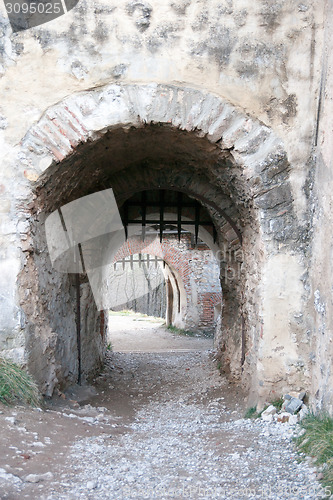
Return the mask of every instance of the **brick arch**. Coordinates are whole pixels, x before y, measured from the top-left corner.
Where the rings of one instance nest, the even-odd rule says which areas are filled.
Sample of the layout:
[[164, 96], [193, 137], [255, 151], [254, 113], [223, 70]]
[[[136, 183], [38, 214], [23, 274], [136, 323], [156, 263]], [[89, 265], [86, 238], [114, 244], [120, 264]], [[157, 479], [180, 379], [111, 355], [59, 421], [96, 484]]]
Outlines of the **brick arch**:
[[[221, 97], [197, 89], [158, 84], [138, 85], [109, 85], [72, 95], [48, 109], [37, 123], [33, 126], [22, 140], [17, 162], [23, 166], [22, 171], [29, 169], [28, 177], [36, 181], [52, 164], [61, 162], [71, 156], [81, 144], [97, 141], [110, 130], [118, 128], [143, 128], [147, 124], [164, 124], [203, 137], [222, 153], [227, 152], [238, 169], [231, 171], [229, 188], [235, 190], [232, 194], [234, 200], [240, 199], [240, 205], [248, 200], [255, 200], [256, 207], [263, 212], [271, 209], [279, 203], [283, 204], [283, 213], [278, 215], [279, 219], [273, 231], [263, 224], [262, 229], [270, 234], [270, 238], [280, 238], [281, 220], [286, 221], [291, 236], [294, 230], [290, 225], [290, 212], [292, 208], [292, 197], [290, 188], [286, 178], [282, 189], [278, 180], [282, 176], [287, 177], [288, 163], [286, 154], [282, 142], [271, 129], [233, 105]], [[219, 177], [220, 169], [212, 169], [210, 177], [215, 184], [221, 188]]]
[[[285, 156], [282, 142], [271, 130], [259, 121], [251, 117], [222, 98], [213, 94], [190, 88], [156, 84], [144, 85], [120, 85], [112, 84], [106, 86], [73, 95], [49, 108], [36, 125], [32, 127], [22, 141], [22, 149], [28, 162], [40, 174], [54, 161], [58, 162], [72, 154], [80, 143], [95, 140], [113, 127], [141, 127], [148, 123], [165, 123], [183, 130], [194, 131], [200, 136], [205, 136], [211, 143], [216, 144], [222, 150], [232, 150], [232, 154], [239, 164], [250, 170], [256, 165], [269, 165], [272, 153]], [[40, 161], [34, 162], [30, 161], [35, 157]]]
[[[143, 253], [158, 257], [164, 260], [171, 271], [173, 278], [177, 283], [177, 287], [180, 292], [181, 298], [179, 316], [176, 311], [173, 316], [175, 319], [175, 326], [186, 329], [195, 326], [188, 321], [187, 313], [193, 306], [191, 300], [193, 284], [192, 282], [193, 278], [189, 262], [192, 257], [191, 250], [185, 251], [177, 248], [177, 240], [163, 239], [161, 243], [158, 238], [148, 238], [144, 241], [139, 237], [131, 237], [120, 247], [114, 258], [114, 263], [132, 255]], [[208, 292], [201, 292], [198, 297], [198, 304], [202, 302], [202, 309], [197, 325], [199, 329], [210, 329], [214, 321], [214, 311], [217, 305], [221, 307], [222, 295], [222, 291]]]
[[[274, 340], [284, 334], [279, 322], [289, 331], [291, 327], [286, 321], [281, 304], [287, 305], [288, 297], [281, 299], [278, 318], [274, 315], [274, 299], [267, 292], [270, 283], [274, 278], [278, 262], [274, 257], [282, 248], [285, 268], [292, 260], [296, 268], [297, 255], [293, 254], [296, 239], [302, 237], [297, 230], [297, 220], [293, 215], [293, 201], [289, 181], [289, 165], [283, 144], [271, 129], [221, 97], [197, 89], [158, 84], [140, 85], [118, 85], [112, 84], [70, 96], [46, 110], [43, 116], [28, 132], [17, 147], [16, 172], [19, 177], [25, 176], [25, 183], [18, 183], [20, 191], [14, 195], [18, 217], [26, 218], [26, 211], [21, 205], [43, 194], [44, 199], [52, 195], [57, 203], [66, 202], [88, 193], [79, 185], [81, 168], [90, 149], [92, 156], [97, 147], [103, 147], [106, 138], [135, 134], [156, 132], [160, 128], [163, 133], [172, 132], [177, 136], [188, 137], [188, 146], [197, 146], [197, 152], [202, 148], [213, 158], [206, 167], [195, 171], [193, 157], [187, 162], [179, 155], [171, 165], [155, 162], [146, 166], [141, 162], [139, 172], [140, 178], [134, 186], [146, 189], [145, 180], [165, 181], [167, 185], [178, 186], [177, 170], [185, 170], [183, 181], [193, 196], [205, 196], [211, 204], [215, 198], [218, 207], [226, 201], [225, 213], [241, 230], [243, 237], [244, 260], [243, 274], [237, 283], [228, 283], [226, 287], [224, 310], [229, 320], [218, 343], [224, 358], [228, 359], [232, 375], [255, 384], [255, 391], [260, 392], [259, 381], [266, 380], [269, 388], [285, 366], [283, 341]], [[39, 329], [43, 329], [40, 318], [48, 311], [25, 308], [24, 313], [33, 326], [30, 345], [34, 348]], [[29, 266], [37, 277], [41, 266], [46, 266], [37, 253], [30, 259], [29, 241], [25, 241], [22, 245], [27, 253], [22, 257], [23, 269]], [[98, 170], [90, 170], [92, 192], [110, 187], [98, 182], [105, 164]], [[269, 343], [265, 344], [265, 335], [277, 343], [275, 358], [280, 357], [272, 376]], [[125, 165], [122, 182], [126, 186], [118, 188], [120, 198], [127, 186], [126, 179], [133, 165]], [[222, 215], [211, 205], [212, 219], [222, 226]], [[33, 215], [47, 212], [37, 199], [32, 211]], [[232, 244], [234, 235], [226, 226], [222, 236]], [[57, 284], [61, 295], [68, 292], [69, 287], [59, 280]], [[28, 289], [33, 280], [26, 278], [24, 269], [19, 276]], [[33, 284], [35, 297], [44, 291], [39, 287], [37, 278]], [[244, 348], [243, 341], [247, 343], [244, 367], [240, 362]], [[51, 180], [56, 177], [58, 183], [54, 192]], [[62, 201], [65, 190], [69, 191], [69, 200]], [[60, 328], [65, 331], [68, 325], [61, 324]], [[42, 355], [36, 351], [36, 359]], [[47, 298], [41, 304], [49, 303]]]

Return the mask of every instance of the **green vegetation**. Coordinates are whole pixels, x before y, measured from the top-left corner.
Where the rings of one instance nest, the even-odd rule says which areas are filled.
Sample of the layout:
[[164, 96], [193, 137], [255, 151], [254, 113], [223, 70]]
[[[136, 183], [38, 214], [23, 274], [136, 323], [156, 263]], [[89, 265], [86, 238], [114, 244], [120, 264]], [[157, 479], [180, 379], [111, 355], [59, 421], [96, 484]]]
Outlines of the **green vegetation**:
[[268, 405], [265, 405], [263, 409], [261, 411], [257, 412], [257, 408], [256, 407], [252, 407], [247, 410], [244, 416], [244, 418], [248, 418], [255, 419], [260, 418], [262, 414], [268, 407]]
[[284, 399], [285, 398], [281, 397], [280, 398], [271, 402], [271, 406], [272, 405], [277, 408], [277, 411], [279, 411], [283, 408], [282, 407], [284, 400]]
[[253, 419], [260, 418], [262, 414], [268, 407], [268, 406], [272, 405], [276, 408], [278, 413], [282, 408], [282, 405], [284, 401], [283, 397], [281, 397], [275, 400], [274, 400], [268, 404], [265, 405], [263, 409], [259, 412], [257, 412], [257, 408], [256, 407], [252, 407], [247, 410], [244, 416], [244, 418], [251, 418]]
[[258, 418], [258, 414], [256, 410], [256, 407], [250, 407], [246, 412], [244, 416], [244, 418]]
[[42, 400], [37, 386], [29, 374], [17, 365], [5, 359], [0, 358], [0, 402], [6, 405], [14, 404], [19, 402], [22, 403], [37, 407], [41, 406]]
[[304, 430], [302, 435], [295, 439], [299, 451], [309, 456], [313, 457], [315, 465], [323, 465], [323, 483], [332, 494], [333, 492], [333, 418], [325, 414], [315, 415], [311, 413], [303, 419], [300, 425]]
[[271, 405], [275, 406], [278, 410], [279, 411], [280, 410], [282, 405], [283, 400], [282, 398], [281, 407], [280, 404], [280, 400], [277, 400], [272, 402], [268, 404], [265, 404], [262, 410], [258, 412], [257, 411], [257, 407], [252, 407], [247, 410], [244, 416], [244, 418], [250, 418], [255, 419], [260, 418], [263, 412]]
[[186, 330], [181, 329], [176, 327], [172, 325], [168, 325], [167, 328], [167, 329], [173, 333], [180, 335], [188, 336], [193, 337], [197, 335], [194, 332]]

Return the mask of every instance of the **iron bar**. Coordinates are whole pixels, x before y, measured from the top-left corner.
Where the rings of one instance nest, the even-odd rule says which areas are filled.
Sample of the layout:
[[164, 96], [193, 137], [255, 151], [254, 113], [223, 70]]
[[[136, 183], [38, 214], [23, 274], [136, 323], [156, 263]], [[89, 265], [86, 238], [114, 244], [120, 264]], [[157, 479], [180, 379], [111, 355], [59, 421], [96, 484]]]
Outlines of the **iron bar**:
[[77, 382], [80, 386], [81, 384], [81, 369], [82, 371], [81, 364], [81, 315], [80, 292], [80, 276], [77, 272], [76, 277], [76, 315], [77, 337], [77, 344], [78, 366], [78, 377]]
[[128, 236], [128, 204], [127, 200], [124, 204], [124, 217], [123, 221], [125, 232], [125, 236], [127, 242]]
[[[202, 195], [193, 193], [192, 191], [185, 188], [175, 187], [168, 185], [163, 186], [161, 185], [156, 189], [163, 190], [176, 191], [184, 193], [195, 198], [205, 204], [209, 206], [228, 222], [235, 232], [239, 240], [240, 244], [242, 244], [242, 235], [239, 229], [235, 223], [230, 216], [226, 214], [225, 210], [221, 208], [214, 202]], [[150, 190], [153, 188], [150, 186], [142, 186], [141, 189], [124, 193], [121, 194], [125, 198], [129, 198], [139, 192], [145, 190]], [[128, 202], [125, 200], [124, 205]]]
[[201, 207], [199, 202], [196, 202], [195, 207], [195, 242], [196, 246], [198, 242], [198, 237], [200, 221], [200, 209]]
[[147, 195], [146, 197], [147, 192], [145, 191], [143, 191], [141, 196], [142, 210], [142, 238], [143, 242], [145, 240], [146, 222], [146, 218], [147, 200]]

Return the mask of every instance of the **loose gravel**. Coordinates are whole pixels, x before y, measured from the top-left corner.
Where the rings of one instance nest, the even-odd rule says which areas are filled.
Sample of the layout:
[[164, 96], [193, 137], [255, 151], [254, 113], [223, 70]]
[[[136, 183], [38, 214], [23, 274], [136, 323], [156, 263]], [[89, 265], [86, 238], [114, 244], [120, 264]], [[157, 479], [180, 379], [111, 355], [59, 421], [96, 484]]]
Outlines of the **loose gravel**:
[[58, 485], [50, 483], [47, 495], [43, 494], [40, 498], [51, 500], [88, 499], [165, 499], [169, 498], [218, 499], [307, 499], [324, 498], [322, 487], [316, 479], [316, 470], [307, 459], [301, 462], [291, 439], [299, 431], [298, 426], [244, 419], [244, 398], [219, 375], [211, 359], [211, 353], [207, 352], [170, 352], [158, 354], [144, 353], [116, 353], [111, 355], [103, 380], [104, 387], [111, 386], [116, 388], [121, 385], [123, 392], [127, 392], [136, 410], [134, 417], [124, 432], [98, 435], [77, 440], [71, 449], [66, 468]]

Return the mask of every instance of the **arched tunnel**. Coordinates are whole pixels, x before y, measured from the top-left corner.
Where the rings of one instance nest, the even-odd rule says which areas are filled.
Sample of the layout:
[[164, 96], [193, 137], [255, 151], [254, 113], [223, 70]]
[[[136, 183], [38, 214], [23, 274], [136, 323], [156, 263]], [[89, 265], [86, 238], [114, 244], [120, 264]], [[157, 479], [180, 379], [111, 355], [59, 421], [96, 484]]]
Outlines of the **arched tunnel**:
[[[285, 157], [268, 130], [229, 108], [212, 109], [213, 116], [203, 126], [172, 124], [177, 118], [155, 120], [130, 124], [109, 125], [99, 132], [90, 131], [76, 122], [65, 132], [66, 121], [60, 113], [68, 113], [68, 104], [58, 111], [47, 113], [42, 119], [38, 129], [33, 129], [23, 142], [23, 146], [29, 145], [29, 154], [41, 155], [41, 149], [51, 151], [55, 160], [41, 173], [33, 188], [33, 201], [29, 203], [31, 231], [26, 241], [22, 269], [20, 276], [21, 302], [24, 312], [27, 358], [30, 371], [35, 375], [45, 394], [51, 394], [56, 384], [65, 385], [77, 379], [76, 314], [77, 293], [74, 286], [77, 281], [72, 275], [62, 274], [52, 268], [46, 245], [44, 222], [51, 213], [71, 202], [92, 194], [112, 189], [125, 226], [130, 206], [132, 211], [132, 222], [139, 217], [141, 226], [149, 222], [142, 219], [143, 208], [142, 193], [152, 193], [150, 212], [144, 207], [145, 217], [160, 217], [164, 208], [174, 219], [170, 225], [191, 227], [212, 248], [221, 267], [221, 280], [223, 295], [221, 323], [216, 333], [215, 343], [222, 370], [235, 380], [243, 379], [246, 386], [250, 383], [246, 374], [252, 371], [258, 340], [258, 308], [261, 302], [257, 299], [263, 255], [262, 237], [267, 229], [262, 224], [265, 219], [259, 216], [258, 205], [270, 210], [270, 199], [280, 195], [275, 188], [276, 179], [288, 181]], [[80, 294], [82, 375], [86, 377], [99, 369], [102, 363], [107, 322], [103, 311], [97, 311], [87, 279], [82, 273], [79, 278]], [[267, 154], [274, 145], [276, 156], [265, 160], [264, 175], [251, 173], [254, 163], [246, 159]], [[160, 231], [163, 224], [152, 218], [151, 223]], [[289, 198], [281, 202], [288, 208], [283, 213], [288, 218]], [[219, 134], [221, 127], [227, 130], [222, 141]], [[246, 149], [244, 141], [251, 141], [251, 150]], [[184, 218], [178, 220], [179, 206]], [[184, 102], [184, 113], [191, 113]], [[160, 105], [156, 113], [165, 113]], [[269, 190], [262, 188], [265, 183], [271, 186]], [[96, 106], [91, 111], [98, 113]]]

